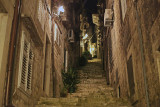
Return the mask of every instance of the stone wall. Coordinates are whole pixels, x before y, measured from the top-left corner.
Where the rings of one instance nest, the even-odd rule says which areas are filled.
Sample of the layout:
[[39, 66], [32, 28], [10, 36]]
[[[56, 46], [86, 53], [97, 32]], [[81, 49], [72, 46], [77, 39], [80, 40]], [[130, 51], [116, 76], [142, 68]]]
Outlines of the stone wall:
[[[52, 50], [51, 43], [52, 43], [51, 38], [51, 31], [52, 21], [48, 11], [47, 8], [50, 10], [51, 8], [51, 3], [47, 1], [47, 6], [43, 0], [39, 0], [39, 2], [30, 0], [23, 0], [22, 3], [21, 17], [19, 25], [17, 43], [15, 59], [15, 65], [13, 83], [13, 97], [12, 101], [14, 106], [19, 107], [34, 107], [40, 97], [44, 96], [48, 97], [50, 96], [54, 96], [49, 94], [51, 89], [50, 88], [50, 75], [52, 70], [51, 61], [51, 48]], [[23, 32], [25, 32], [25, 36], [30, 44], [31, 49], [32, 47], [33, 57], [33, 61], [31, 77], [31, 87], [30, 92], [27, 92], [20, 84], [19, 86], [20, 81], [22, 81], [19, 76], [22, 75], [21, 67], [20, 66], [20, 62], [22, 62], [21, 55], [22, 50], [21, 49], [22, 45], [21, 40], [22, 42], [22, 38]]]
[[[60, 97], [60, 91], [63, 87], [61, 72], [63, 69], [64, 71], [64, 41], [65, 43], [64, 39], [67, 35], [67, 32], [62, 23], [62, 22], [57, 19], [55, 19], [55, 23], [53, 24], [56, 24], [58, 26], [59, 34], [60, 32], [58, 39], [59, 37], [59, 42], [55, 40], [54, 41], [54, 48], [53, 46], [54, 50], [54, 73], [55, 71], [54, 78], [55, 76], [54, 80], [55, 86], [54, 85], [55, 89], [55, 97]], [[55, 38], [55, 33], [54, 35]], [[55, 28], [54, 31], [55, 32]]]
[[4, 103], [5, 89], [5, 88], [6, 80], [5, 82], [7, 68], [8, 54], [10, 38], [12, 23], [14, 11], [14, 6], [15, 0], [7, 1], [9, 0], [0, 0], [0, 79], [1, 77], [0, 84], [1, 84], [0, 87], [0, 106], [2, 107]]
[[[146, 1], [142, 0], [134, 4], [133, 1], [127, 1], [127, 10], [124, 19], [122, 18], [120, 0], [116, 0], [114, 3], [114, 18], [115, 20], [113, 25], [110, 29], [106, 28], [111, 32], [114, 28], [114, 35], [111, 34], [112, 45], [112, 49], [113, 63], [114, 61], [112, 72], [108, 65], [110, 76], [111, 85], [115, 88], [115, 92], [119, 93], [120, 90], [120, 95], [116, 95], [125, 98], [130, 98], [132, 104], [136, 107], [147, 107], [147, 97], [149, 103], [151, 107], [159, 107], [160, 97], [159, 93], [160, 89], [159, 80], [159, 53], [160, 55], [159, 48], [160, 45], [159, 26], [160, 19], [159, 14], [159, 7], [160, 1], [156, 0], [154, 1], [150, 0]], [[107, 36], [111, 33], [107, 33], [106, 32]], [[137, 5], [137, 11], [135, 10]], [[109, 3], [107, 6], [110, 7]], [[106, 49], [107, 47], [109, 45], [106, 45]], [[108, 60], [104, 62], [109, 62]], [[105, 52], [108, 53], [110, 52]], [[148, 93], [148, 98], [147, 96]]]

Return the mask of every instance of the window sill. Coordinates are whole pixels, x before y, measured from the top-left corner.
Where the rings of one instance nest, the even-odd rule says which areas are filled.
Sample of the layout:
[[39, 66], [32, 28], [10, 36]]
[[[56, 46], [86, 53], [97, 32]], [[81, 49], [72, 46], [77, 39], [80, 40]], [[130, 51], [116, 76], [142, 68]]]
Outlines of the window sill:
[[28, 91], [24, 91], [26, 90], [22, 87], [20, 87], [19, 86], [18, 91], [22, 93], [28, 97], [32, 96], [31, 95], [31, 90], [30, 92]]

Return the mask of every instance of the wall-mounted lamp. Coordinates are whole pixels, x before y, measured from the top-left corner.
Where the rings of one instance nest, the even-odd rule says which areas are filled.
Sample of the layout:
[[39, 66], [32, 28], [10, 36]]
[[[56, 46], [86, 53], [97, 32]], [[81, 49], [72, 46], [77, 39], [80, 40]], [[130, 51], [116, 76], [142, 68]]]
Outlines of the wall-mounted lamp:
[[58, 14], [59, 16], [62, 11], [64, 14], [64, 7], [62, 6], [61, 5], [58, 9]]
[[88, 34], [84, 34], [86, 35], [82, 38], [85, 39], [88, 37]]

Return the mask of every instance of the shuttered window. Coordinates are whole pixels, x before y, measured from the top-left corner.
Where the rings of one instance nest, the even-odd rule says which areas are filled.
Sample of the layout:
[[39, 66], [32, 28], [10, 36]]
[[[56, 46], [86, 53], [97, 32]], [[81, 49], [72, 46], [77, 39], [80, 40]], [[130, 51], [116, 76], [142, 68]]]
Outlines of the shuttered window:
[[30, 43], [27, 39], [24, 31], [22, 34], [21, 42], [20, 55], [19, 73], [18, 83], [18, 87], [19, 87], [23, 89], [29, 93], [31, 92], [31, 89], [32, 75], [33, 59], [34, 56], [33, 53]]
[[27, 83], [27, 90], [31, 90], [31, 85], [32, 73], [33, 59], [33, 53], [31, 49], [30, 48], [29, 57], [28, 70]]

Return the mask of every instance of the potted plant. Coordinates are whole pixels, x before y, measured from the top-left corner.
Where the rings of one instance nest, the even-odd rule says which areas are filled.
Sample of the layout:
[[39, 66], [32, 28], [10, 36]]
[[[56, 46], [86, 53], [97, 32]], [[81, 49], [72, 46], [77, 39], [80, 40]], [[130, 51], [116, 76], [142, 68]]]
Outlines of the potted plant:
[[75, 70], [71, 68], [66, 72], [62, 71], [62, 76], [64, 87], [67, 89], [69, 93], [74, 93], [75, 92], [77, 88], [77, 84], [79, 83], [78, 72]]

